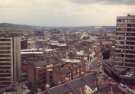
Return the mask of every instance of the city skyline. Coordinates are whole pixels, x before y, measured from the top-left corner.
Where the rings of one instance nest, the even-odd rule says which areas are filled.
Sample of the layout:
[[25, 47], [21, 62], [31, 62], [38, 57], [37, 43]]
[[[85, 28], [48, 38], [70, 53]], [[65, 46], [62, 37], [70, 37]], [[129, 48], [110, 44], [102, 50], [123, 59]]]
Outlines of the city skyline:
[[120, 1], [112, 0], [54, 0], [18, 0], [0, 0], [0, 22], [3, 23], [7, 23], [26, 24], [30, 25], [47, 26], [88, 26], [92, 25], [92, 26], [115, 25], [116, 17], [120, 15], [125, 15], [129, 13], [134, 13], [135, 5], [135, 1], [131, 0], [118, 0]]

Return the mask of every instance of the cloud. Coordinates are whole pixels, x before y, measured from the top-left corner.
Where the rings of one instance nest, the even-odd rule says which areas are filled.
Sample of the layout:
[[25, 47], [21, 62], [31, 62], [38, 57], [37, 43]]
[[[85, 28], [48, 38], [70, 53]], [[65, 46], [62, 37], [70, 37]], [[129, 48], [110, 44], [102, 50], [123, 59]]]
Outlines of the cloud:
[[105, 4], [120, 5], [135, 5], [135, 0], [71, 0], [72, 2], [80, 4], [91, 4], [95, 3], [96, 5], [96, 3]]
[[[103, 2], [104, 4], [106, 0], [102, 1], [104, 0], [71, 0], [73, 1], [69, 0], [0, 0], [0, 22], [7, 22], [25, 24], [40, 25], [45, 26], [43, 25], [54, 26], [74, 26], [81, 25], [79, 26], [98, 25], [115, 25], [116, 16], [120, 16], [125, 15], [128, 13], [134, 12], [135, 6], [122, 5], [120, 6], [118, 5], [120, 2], [121, 0], [120, 1], [112, 0], [114, 1], [118, 3], [118, 4], [112, 5], [111, 4], [111, 1], [105, 3], [110, 3], [110, 4], [106, 4], [102, 5]], [[88, 3], [90, 5], [85, 5]], [[72, 3], [74, 2], [76, 2], [77, 3]], [[81, 4], [76, 4], [79, 3]]]

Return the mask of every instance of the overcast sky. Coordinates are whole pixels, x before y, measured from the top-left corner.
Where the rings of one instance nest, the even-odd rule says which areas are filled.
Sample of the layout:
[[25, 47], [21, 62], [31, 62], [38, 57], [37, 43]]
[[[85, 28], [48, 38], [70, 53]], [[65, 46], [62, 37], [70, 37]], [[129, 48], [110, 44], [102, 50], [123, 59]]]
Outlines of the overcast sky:
[[12, 23], [25, 24], [43, 26], [80, 26], [99, 25], [115, 25], [116, 17], [119, 16], [125, 15], [129, 13], [131, 13], [135, 14], [135, 0], [0, 0], [0, 22], [6, 22]]

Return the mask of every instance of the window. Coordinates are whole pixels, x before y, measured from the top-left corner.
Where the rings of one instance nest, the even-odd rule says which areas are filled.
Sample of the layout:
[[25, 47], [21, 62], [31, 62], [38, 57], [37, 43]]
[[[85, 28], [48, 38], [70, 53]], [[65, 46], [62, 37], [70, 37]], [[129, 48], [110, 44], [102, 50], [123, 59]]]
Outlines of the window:
[[135, 31], [135, 28], [127, 28], [127, 31]]
[[12, 59], [0, 59], [0, 61], [10, 61]]
[[10, 51], [0, 51], [1, 55], [3, 53], [10, 53]]
[[0, 47], [0, 49], [11, 49], [11, 47]]
[[10, 57], [12, 55], [0, 55], [0, 57]]
[[135, 24], [127, 24], [128, 27], [135, 27]]
[[0, 39], [0, 41], [10, 41], [10, 39]]
[[124, 19], [117, 19], [117, 22], [126, 22], [128, 20]]

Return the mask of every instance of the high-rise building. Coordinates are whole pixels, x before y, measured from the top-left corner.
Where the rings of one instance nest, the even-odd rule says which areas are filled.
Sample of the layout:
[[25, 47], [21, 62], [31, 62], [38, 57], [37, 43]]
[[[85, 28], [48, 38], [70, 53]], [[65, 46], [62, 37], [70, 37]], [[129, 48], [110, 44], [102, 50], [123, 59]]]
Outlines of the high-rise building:
[[20, 39], [17, 37], [0, 37], [0, 88], [6, 87], [10, 85], [13, 82], [19, 80], [21, 69], [20, 68], [20, 51], [19, 53], [20, 49]]
[[115, 56], [115, 60], [116, 64], [120, 65], [121, 66], [126, 66], [124, 67], [130, 68], [135, 67], [135, 15], [128, 15], [126, 16], [121, 16], [117, 18], [116, 36], [116, 47]]

